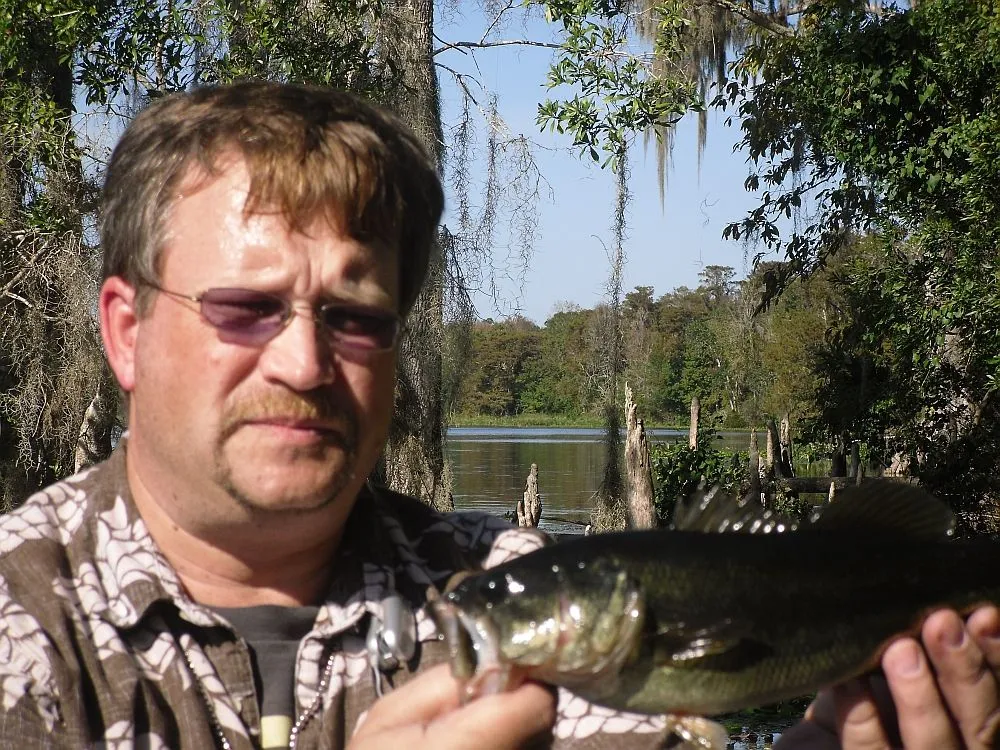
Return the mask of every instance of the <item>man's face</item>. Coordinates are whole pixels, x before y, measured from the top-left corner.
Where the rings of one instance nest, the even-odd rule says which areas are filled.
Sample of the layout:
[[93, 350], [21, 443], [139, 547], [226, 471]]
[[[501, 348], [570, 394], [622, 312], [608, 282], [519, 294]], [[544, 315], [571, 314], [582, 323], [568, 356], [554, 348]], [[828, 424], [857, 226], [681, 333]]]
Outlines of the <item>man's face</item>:
[[[349, 505], [377, 460], [386, 436], [393, 405], [395, 352], [340, 353], [310, 312], [331, 301], [393, 315], [398, 309], [398, 264], [395, 251], [366, 246], [317, 220], [305, 234], [292, 232], [280, 214], [243, 215], [249, 180], [242, 161], [233, 160], [220, 176], [185, 191], [168, 215], [159, 286], [191, 297], [214, 287], [264, 291], [290, 301], [297, 314], [269, 341], [252, 345], [235, 341], [202, 318], [196, 303], [158, 292], [136, 328], [134, 378], [130, 407], [130, 454], [135, 450], [140, 474], [154, 489], [173, 488], [172, 515], [210, 524], [283, 511], [299, 513], [321, 509], [336, 500]], [[231, 501], [213, 505], [220, 488]]]

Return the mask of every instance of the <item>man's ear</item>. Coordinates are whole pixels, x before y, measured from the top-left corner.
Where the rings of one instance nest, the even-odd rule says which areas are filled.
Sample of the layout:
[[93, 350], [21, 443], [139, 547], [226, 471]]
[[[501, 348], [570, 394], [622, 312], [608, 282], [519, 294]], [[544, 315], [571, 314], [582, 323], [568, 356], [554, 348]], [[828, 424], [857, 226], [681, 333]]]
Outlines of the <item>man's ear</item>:
[[98, 307], [101, 327], [101, 334], [108, 362], [123, 391], [131, 394], [135, 383], [135, 355], [139, 318], [136, 312], [135, 303], [136, 289], [120, 276], [113, 276], [104, 281], [100, 291]]

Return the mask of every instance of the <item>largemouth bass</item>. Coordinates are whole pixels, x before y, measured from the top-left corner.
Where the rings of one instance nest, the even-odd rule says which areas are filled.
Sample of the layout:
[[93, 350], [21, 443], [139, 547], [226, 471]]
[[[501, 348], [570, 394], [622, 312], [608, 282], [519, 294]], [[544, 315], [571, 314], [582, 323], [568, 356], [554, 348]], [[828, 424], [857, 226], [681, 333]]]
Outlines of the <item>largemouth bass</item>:
[[[966, 611], [983, 602], [1000, 602], [1000, 545], [988, 540], [951, 540], [953, 520], [947, 507], [918, 488], [889, 481], [877, 481], [849, 490], [799, 527], [753, 505], [711, 492], [678, 510], [677, 529], [595, 535], [553, 545], [461, 581], [430, 606], [432, 614], [451, 649], [453, 672], [468, 681], [469, 693], [494, 692], [523, 677], [561, 686], [592, 702], [617, 709], [663, 715], [713, 715], [795, 697], [874, 669], [887, 643], [901, 634], [915, 633], [928, 613], [944, 605]], [[710, 738], [699, 746], [715, 747]]]

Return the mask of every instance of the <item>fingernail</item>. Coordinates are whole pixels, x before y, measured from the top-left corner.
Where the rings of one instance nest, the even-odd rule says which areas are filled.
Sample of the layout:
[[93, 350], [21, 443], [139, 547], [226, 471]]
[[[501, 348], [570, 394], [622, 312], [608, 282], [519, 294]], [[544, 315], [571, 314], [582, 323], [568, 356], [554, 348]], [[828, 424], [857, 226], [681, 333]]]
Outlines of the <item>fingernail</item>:
[[911, 640], [901, 640], [891, 645], [884, 655], [883, 666], [886, 671], [899, 676], [912, 677], [920, 673], [923, 665], [923, 658], [919, 646]]
[[[979, 620], [982, 635], [994, 641], [1000, 640], [1000, 610], [994, 607], [984, 608], [984, 614]], [[981, 626], [985, 618], [986, 626]]]
[[959, 648], [965, 643], [966, 633], [961, 621], [956, 618], [948, 621], [943, 627], [941, 633], [941, 639], [944, 644], [950, 648], [955, 649]]

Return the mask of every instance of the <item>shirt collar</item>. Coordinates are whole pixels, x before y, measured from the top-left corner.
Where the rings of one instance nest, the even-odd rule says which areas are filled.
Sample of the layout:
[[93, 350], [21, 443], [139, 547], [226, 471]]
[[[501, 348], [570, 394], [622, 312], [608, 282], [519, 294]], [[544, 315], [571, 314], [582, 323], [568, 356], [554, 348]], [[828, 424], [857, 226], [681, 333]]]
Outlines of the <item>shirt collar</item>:
[[[158, 604], [171, 603], [187, 621], [203, 627], [219, 626], [220, 620], [214, 612], [192, 600], [185, 591], [175, 570], [166, 559], [151, 536], [135, 505], [128, 482], [125, 461], [127, 442], [124, 437], [111, 457], [95, 474], [95, 485], [88, 493], [93, 501], [94, 522], [92, 530], [94, 567], [107, 600], [104, 616], [115, 628], [126, 629], [134, 627]], [[354, 627], [367, 614], [384, 619], [383, 601], [396, 593], [400, 574], [406, 577], [405, 585], [410, 592], [423, 591], [432, 583], [433, 577], [404, 531], [400, 520], [392, 511], [392, 502], [380, 497], [381, 489], [365, 486], [359, 495], [333, 563], [336, 573], [320, 607], [315, 626], [315, 636], [329, 637]]]

